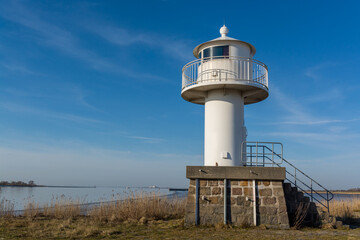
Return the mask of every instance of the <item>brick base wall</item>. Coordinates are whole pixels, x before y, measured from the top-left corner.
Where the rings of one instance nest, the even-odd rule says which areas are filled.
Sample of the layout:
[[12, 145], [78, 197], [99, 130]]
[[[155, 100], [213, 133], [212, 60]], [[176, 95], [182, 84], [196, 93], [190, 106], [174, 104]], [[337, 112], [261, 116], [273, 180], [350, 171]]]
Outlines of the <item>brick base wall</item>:
[[[255, 180], [256, 198], [257, 225], [264, 224], [270, 227], [281, 228], [289, 228], [289, 221], [283, 187], [283, 181], [279, 180]], [[253, 197], [253, 180], [227, 180], [227, 222], [237, 226], [248, 226], [253, 225], [254, 221], [253, 216], [254, 216], [253, 209], [254, 204]], [[202, 225], [215, 224], [224, 222], [224, 179], [199, 179], [199, 223]], [[186, 207], [185, 224], [195, 224], [196, 192], [196, 188], [195, 179], [190, 179], [187, 203]]]

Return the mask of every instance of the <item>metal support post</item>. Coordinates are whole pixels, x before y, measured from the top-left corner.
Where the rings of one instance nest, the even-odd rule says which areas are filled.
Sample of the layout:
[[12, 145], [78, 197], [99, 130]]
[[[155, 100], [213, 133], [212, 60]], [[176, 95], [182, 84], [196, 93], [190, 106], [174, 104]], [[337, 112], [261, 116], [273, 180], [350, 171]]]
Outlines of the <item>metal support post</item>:
[[226, 226], [227, 222], [227, 218], [228, 220], [227, 213], [227, 179], [224, 179], [224, 223]]
[[196, 186], [195, 193], [196, 197], [195, 195], [196, 200], [195, 207], [195, 225], [199, 225], [199, 194], [200, 190], [199, 187], [200, 189], [199, 179], [196, 179]]

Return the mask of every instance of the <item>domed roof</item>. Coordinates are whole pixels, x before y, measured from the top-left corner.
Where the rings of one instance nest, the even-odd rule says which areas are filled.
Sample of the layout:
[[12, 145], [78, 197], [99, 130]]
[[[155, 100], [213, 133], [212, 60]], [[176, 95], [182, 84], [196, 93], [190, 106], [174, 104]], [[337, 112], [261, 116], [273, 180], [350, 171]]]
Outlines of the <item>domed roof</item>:
[[220, 33], [222, 37], [226, 37], [226, 35], [227, 35], [229, 31], [227, 27], [226, 28], [225, 23], [220, 29]]
[[244, 44], [248, 45], [251, 51], [251, 55], [254, 56], [256, 52], [256, 48], [251, 44], [234, 38], [228, 37], [227, 35], [229, 31], [229, 29], [224, 25], [220, 28], [220, 33], [221, 35], [222, 36], [204, 43], [200, 44], [194, 48], [193, 53], [193, 55], [197, 58], [198, 58], [198, 54], [201, 47], [206, 44], [206, 45], [214, 43], [224, 42], [228, 42], [230, 41]]

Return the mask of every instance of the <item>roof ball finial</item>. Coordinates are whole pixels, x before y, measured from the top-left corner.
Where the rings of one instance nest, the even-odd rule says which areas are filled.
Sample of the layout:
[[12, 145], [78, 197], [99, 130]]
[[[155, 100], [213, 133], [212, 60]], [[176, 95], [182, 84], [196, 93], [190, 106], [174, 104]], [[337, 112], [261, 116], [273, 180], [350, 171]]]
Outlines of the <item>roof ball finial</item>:
[[221, 38], [222, 37], [226, 37], [229, 31], [229, 30], [225, 25], [225, 23], [220, 29]]

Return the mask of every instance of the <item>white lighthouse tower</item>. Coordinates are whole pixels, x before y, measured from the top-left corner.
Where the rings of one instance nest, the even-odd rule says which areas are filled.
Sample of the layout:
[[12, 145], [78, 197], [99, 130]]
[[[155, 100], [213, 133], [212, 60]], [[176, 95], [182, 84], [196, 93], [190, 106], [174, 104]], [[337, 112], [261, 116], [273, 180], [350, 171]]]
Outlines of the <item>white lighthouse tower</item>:
[[229, 29], [224, 25], [220, 30], [221, 37], [215, 39], [201, 44], [195, 47], [193, 54], [197, 59], [185, 65], [182, 70], [182, 90], [181, 94], [184, 99], [190, 102], [205, 105], [204, 166], [239, 166], [246, 165], [246, 147], [242, 149], [242, 144], [246, 139], [247, 133], [244, 121], [244, 105], [260, 102], [268, 97], [268, 71], [266, 65], [252, 58], [256, 51], [254, 46], [248, 43], [227, 36]]

